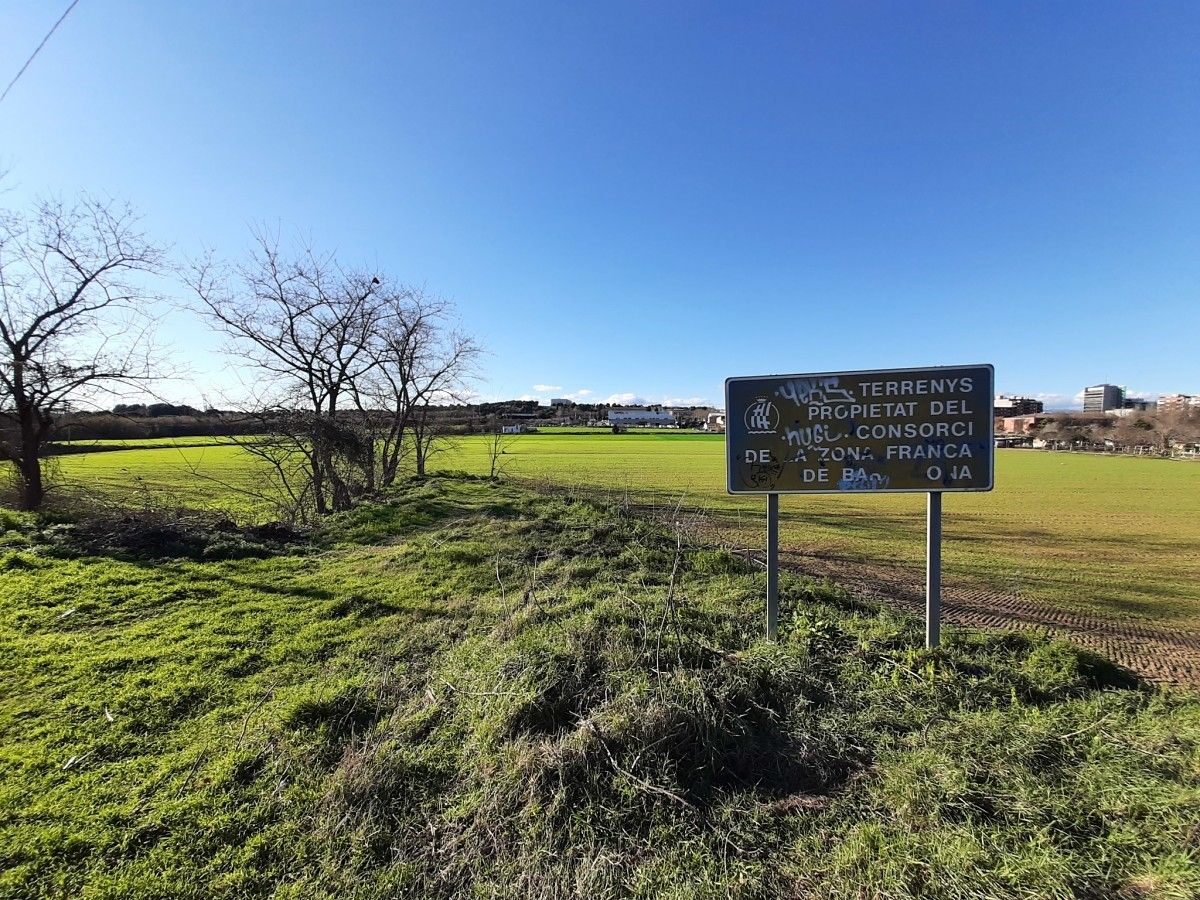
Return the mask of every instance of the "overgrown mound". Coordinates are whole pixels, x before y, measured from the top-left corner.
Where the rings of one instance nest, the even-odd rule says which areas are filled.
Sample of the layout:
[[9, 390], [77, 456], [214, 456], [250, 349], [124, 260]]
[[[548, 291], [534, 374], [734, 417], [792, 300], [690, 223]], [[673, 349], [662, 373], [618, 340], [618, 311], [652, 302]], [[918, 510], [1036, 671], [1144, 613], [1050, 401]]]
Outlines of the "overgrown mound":
[[[70, 788], [60, 767], [31, 804], [30, 822], [44, 822], [53, 801], [83, 803], [69, 855], [59, 837], [0, 853], [26, 894], [51, 896], [73, 886], [86, 896], [413, 897], [1187, 897], [1200, 892], [1200, 705], [1194, 697], [1151, 689], [1098, 658], [1043, 638], [950, 631], [941, 651], [926, 652], [917, 622], [818, 584], [784, 578], [781, 640], [761, 641], [763, 578], [720, 549], [690, 546], [682, 529], [661, 528], [584, 500], [530, 495], [508, 485], [449, 480], [409, 485], [389, 502], [342, 517], [324, 537], [326, 553], [189, 569], [240, 591], [224, 614], [216, 597], [144, 676], [183, 663], [183, 646], [196, 646], [198, 673], [185, 705], [173, 695], [145, 754], [174, 754], [168, 769], [146, 778], [147, 760], [105, 732], [71, 753], [105, 760], [88, 784], [110, 804]], [[196, 615], [195, 590], [181, 597], [178, 615]], [[227, 661], [214, 662], [220, 640], [228, 641]], [[117, 833], [85, 831], [99, 819]], [[158, 630], [177, 613], [158, 609]]]
[[[1139, 884], [1200, 884], [1166, 863], [1175, 849], [1154, 824], [1174, 818], [1168, 831], [1188, 841], [1200, 813], [1185, 807], [1196, 788], [1197, 708], [1166, 700], [1114, 665], [1060, 643], [1022, 636], [952, 633], [943, 651], [925, 652], [917, 623], [820, 585], [784, 580], [784, 625], [778, 646], [761, 642], [761, 580], [724, 551], [682, 547], [673, 534], [613, 516], [591, 503], [542, 500], [526, 504], [522, 555], [474, 559], [492, 569], [499, 601], [487, 626], [436, 657], [420, 687], [404, 697], [359, 684], [356, 703], [382, 711], [361, 732], [339, 742], [313, 838], [320, 846], [348, 848], [332, 867], [421, 896], [863, 896], [1010, 896], [1022, 890], [1077, 895], [1137, 894]], [[1161, 749], [1159, 728], [1183, 727], [1152, 805], [1135, 813], [1093, 792], [1097, 780], [1129, 777], [1123, 766], [1139, 765], [1148, 726]], [[454, 531], [444, 552], [459, 561], [473, 556], [449, 549], [484, 525]], [[1136, 832], [1140, 854], [1117, 850]]]

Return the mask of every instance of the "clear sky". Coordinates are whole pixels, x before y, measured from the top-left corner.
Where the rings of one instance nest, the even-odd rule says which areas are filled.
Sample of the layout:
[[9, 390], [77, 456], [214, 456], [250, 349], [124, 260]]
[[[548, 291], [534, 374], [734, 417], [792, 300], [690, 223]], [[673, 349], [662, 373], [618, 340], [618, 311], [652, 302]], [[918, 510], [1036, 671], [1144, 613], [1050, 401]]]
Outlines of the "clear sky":
[[[0, 161], [9, 171], [1, 204], [20, 207], [37, 194], [91, 190], [127, 199], [144, 213], [147, 228], [182, 256], [209, 246], [231, 257], [245, 252], [252, 223], [282, 223], [343, 256], [455, 301], [467, 325], [487, 347], [485, 396], [633, 395], [650, 400], [719, 400], [726, 375], [993, 362], [1000, 391], [1037, 395], [1063, 406], [1085, 385], [1109, 380], [1143, 393], [1200, 392], [1200, 6], [1183, 3], [457, 3], [139, 2], [82, 0], [0, 106]], [[61, 12], [67, 0], [0, 0], [0, 79], [6, 84]], [[229, 370], [197, 323], [175, 313], [164, 334], [198, 374], [174, 393], [183, 400], [228, 384]]]

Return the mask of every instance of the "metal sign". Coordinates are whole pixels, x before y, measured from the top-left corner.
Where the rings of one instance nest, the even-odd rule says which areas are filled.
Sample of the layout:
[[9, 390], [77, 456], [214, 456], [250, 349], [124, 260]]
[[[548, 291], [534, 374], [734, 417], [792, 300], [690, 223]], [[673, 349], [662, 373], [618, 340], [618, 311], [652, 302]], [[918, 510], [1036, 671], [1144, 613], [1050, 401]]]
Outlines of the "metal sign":
[[778, 545], [779, 493], [846, 493], [927, 492], [926, 593], [926, 646], [936, 648], [940, 641], [942, 493], [959, 491], [991, 491], [994, 478], [992, 398], [995, 372], [991, 365], [728, 378], [725, 386], [727, 481], [729, 493], [767, 493], [767, 637], [774, 641], [778, 625]]
[[729, 493], [855, 493], [991, 491], [993, 484], [993, 368], [990, 364], [965, 366], [728, 378], [725, 383], [727, 480]]

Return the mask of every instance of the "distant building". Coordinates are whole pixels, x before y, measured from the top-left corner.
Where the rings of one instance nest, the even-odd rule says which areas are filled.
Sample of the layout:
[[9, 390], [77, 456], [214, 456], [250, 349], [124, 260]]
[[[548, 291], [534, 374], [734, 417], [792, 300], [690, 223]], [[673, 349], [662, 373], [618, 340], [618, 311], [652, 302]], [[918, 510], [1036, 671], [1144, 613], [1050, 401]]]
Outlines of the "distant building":
[[1156, 407], [1156, 402], [1145, 398], [1126, 396], [1124, 400], [1122, 409], [1132, 411], [1144, 411], [1152, 409]]
[[708, 414], [703, 427], [705, 431], [721, 433], [725, 432], [725, 413], [722, 411], [715, 411]]
[[715, 408], [707, 406], [673, 406], [664, 408], [672, 413], [674, 417], [674, 424], [681, 428], [703, 428], [709, 414], [720, 411]]
[[1103, 413], [1110, 410], [1124, 408], [1125, 393], [1123, 388], [1110, 384], [1101, 384], [1085, 388], [1083, 409], [1084, 413]]
[[659, 405], [649, 407], [615, 407], [608, 410], [607, 420], [609, 424], [629, 426], [675, 425], [675, 416], [671, 411], [665, 410]]
[[527, 426], [523, 424], [507, 424], [501, 426], [501, 434], [524, 434], [529, 430]]
[[1200, 396], [1177, 393], [1159, 397], [1157, 407], [1160, 413], [1176, 413], [1194, 411], [1200, 411]]
[[1039, 414], [1044, 411], [1044, 405], [1042, 401], [1032, 398], [1003, 395], [996, 395], [994, 402], [994, 418]]
[[1023, 435], [1031, 433], [1038, 429], [1039, 424], [1046, 421], [1049, 417], [1039, 414], [1031, 414], [1027, 415], [1011, 416], [997, 418], [994, 431], [998, 435]]
[[1030, 414], [1028, 415], [997, 417], [994, 421], [994, 439], [996, 447], [1007, 447], [1036, 446], [1040, 438], [1035, 437], [1044, 423], [1052, 417], [1041, 414]]
[[571, 406], [575, 405], [573, 400], [566, 398], [552, 398], [549, 402], [551, 407], [562, 406]]

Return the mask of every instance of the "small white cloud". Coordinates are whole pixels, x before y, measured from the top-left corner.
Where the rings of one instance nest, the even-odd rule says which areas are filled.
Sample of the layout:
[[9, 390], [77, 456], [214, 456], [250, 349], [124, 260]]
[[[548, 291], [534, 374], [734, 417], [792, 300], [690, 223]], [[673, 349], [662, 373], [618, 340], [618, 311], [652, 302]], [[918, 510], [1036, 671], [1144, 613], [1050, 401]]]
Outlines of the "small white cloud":
[[638, 395], [631, 392], [611, 394], [603, 403], [611, 405], [645, 405], [645, 400]]
[[574, 397], [581, 398], [591, 395], [594, 392], [589, 389], [580, 389], [573, 394]]
[[1083, 391], [1073, 395], [1058, 393], [1038, 393], [1033, 395], [1035, 399], [1041, 400], [1047, 410], [1082, 408], [1083, 402]]
[[[651, 398], [632, 392], [621, 392], [612, 394], [605, 399], [599, 402], [611, 405], [631, 405], [635, 406], [656, 405], [679, 407], [707, 406], [712, 404], [707, 398], [699, 396], [681, 397], [673, 397], [663, 396]], [[586, 392], [578, 392], [577, 396], [581, 397]]]
[[538, 393], [544, 393], [560, 391], [562, 390], [562, 385], [535, 384], [533, 386], [533, 390]]

